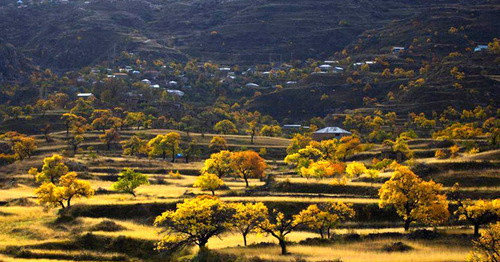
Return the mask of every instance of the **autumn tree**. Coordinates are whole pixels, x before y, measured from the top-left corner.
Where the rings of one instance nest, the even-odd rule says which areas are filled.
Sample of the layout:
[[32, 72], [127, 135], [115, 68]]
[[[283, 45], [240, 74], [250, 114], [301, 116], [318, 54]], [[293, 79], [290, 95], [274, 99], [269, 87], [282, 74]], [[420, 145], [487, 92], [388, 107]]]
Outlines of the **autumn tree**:
[[449, 216], [448, 207], [448, 202], [445, 195], [441, 194], [442, 184], [437, 184], [431, 180], [427, 182], [423, 180], [415, 174], [407, 167], [399, 165], [393, 173], [390, 179], [383, 184], [379, 191], [380, 200], [379, 205], [382, 208], [389, 206], [394, 206], [399, 216], [403, 217], [405, 231], [408, 231], [411, 223], [415, 221], [427, 224], [438, 224], [447, 220]]
[[282, 134], [282, 130], [280, 126], [278, 125], [264, 125], [261, 129], [259, 133], [264, 136], [268, 136], [273, 137], [279, 136]]
[[36, 142], [34, 138], [30, 137], [23, 136], [19, 136], [15, 138], [14, 138], [13, 142], [14, 142], [12, 149], [17, 159], [22, 160], [26, 158], [30, 158], [32, 154], [37, 148]]
[[480, 238], [476, 240], [473, 240], [474, 250], [469, 254], [467, 258], [467, 262], [496, 262], [500, 261], [500, 222], [495, 223], [490, 225], [482, 234]]
[[458, 217], [459, 220], [466, 221], [470, 223], [474, 226], [474, 236], [479, 236], [479, 230], [480, 226], [494, 221], [500, 219], [500, 199], [489, 200], [485, 200], [481, 199], [474, 201], [470, 199], [464, 197], [462, 192], [458, 183], [456, 183], [452, 188], [448, 194], [449, 198], [457, 202], [458, 207], [454, 214]]
[[151, 156], [161, 156], [164, 161], [169, 153], [171, 157], [171, 162], [174, 162], [176, 154], [179, 150], [180, 136], [177, 132], [172, 132], [165, 135], [158, 135], [152, 139], [148, 142], [149, 154]]
[[87, 118], [90, 116], [94, 109], [90, 101], [87, 101], [82, 98], [78, 98], [80, 99], [76, 100], [75, 105], [70, 111], [71, 114], [79, 115]]
[[358, 152], [362, 152], [362, 145], [360, 139], [356, 137], [351, 136], [347, 136], [340, 139], [340, 143], [337, 147], [336, 153], [337, 157], [337, 158], [341, 159], [345, 162], [346, 159], [351, 156]]
[[158, 250], [167, 249], [172, 249], [181, 248], [192, 244], [196, 244], [202, 250], [206, 249], [206, 244], [210, 238], [220, 235], [227, 230], [231, 228], [231, 221], [235, 211], [229, 206], [218, 198], [206, 196], [200, 196], [192, 199], [187, 199], [182, 203], [177, 204], [176, 209], [166, 211], [155, 219], [154, 225], [163, 235], [162, 239], [157, 244]]
[[265, 221], [268, 215], [268, 210], [266, 206], [261, 202], [255, 203], [236, 203], [231, 206], [235, 209], [235, 213], [233, 219], [233, 228], [243, 235], [244, 246], [247, 246], [247, 237], [249, 233], [255, 232], [259, 232], [259, 225]]
[[202, 190], [207, 190], [211, 191], [213, 197], [214, 195], [215, 197], [215, 191], [224, 185], [224, 182], [217, 175], [210, 173], [205, 172], [198, 176], [197, 178], [193, 186], [193, 187], [198, 188]]
[[72, 138], [68, 140], [68, 144], [73, 148], [73, 152], [75, 153], [77, 152], [80, 145], [81, 144], [83, 143], [84, 139], [85, 138], [81, 135], [75, 134]]
[[354, 161], [347, 164], [346, 171], [346, 173], [349, 178], [353, 178], [359, 176], [366, 173], [367, 172], [367, 168], [366, 167], [363, 163]]
[[66, 209], [71, 207], [71, 200], [75, 198], [79, 198], [84, 197], [89, 198], [94, 195], [94, 190], [91, 188], [90, 183], [83, 181], [77, 179], [77, 174], [74, 172], [69, 172], [59, 178], [57, 185], [51, 182], [44, 182], [40, 187], [36, 189], [35, 194], [37, 197], [40, 204], [54, 207], [60, 205], [62, 209]]
[[56, 184], [61, 176], [67, 173], [69, 169], [65, 163], [64, 159], [60, 154], [54, 154], [50, 157], [46, 157], [43, 161], [41, 172], [36, 175], [36, 182], [50, 182]]
[[143, 125], [146, 120], [146, 115], [142, 112], [128, 112], [124, 120], [124, 125], [127, 126], [136, 126], [138, 130], [139, 130], [142, 125], [143, 127]]
[[310, 136], [297, 133], [298, 134], [295, 134], [286, 150], [287, 152], [287, 154], [291, 154], [296, 153], [301, 149], [306, 147], [306, 146], [310, 144], [311, 140], [312, 140]]
[[223, 137], [219, 136], [214, 136], [210, 142], [209, 147], [209, 149], [218, 152], [222, 150], [227, 150], [227, 143], [225, 139]]
[[211, 154], [210, 158], [206, 159], [204, 163], [204, 167], [202, 168], [201, 173], [211, 173], [216, 174], [219, 178], [228, 177], [234, 175], [235, 171], [235, 167], [233, 161], [233, 153], [227, 150], [223, 150], [218, 153]]
[[147, 141], [143, 139], [140, 136], [136, 135], [131, 136], [128, 140], [124, 140], [120, 142], [122, 144], [123, 152], [124, 155], [137, 156], [141, 154], [146, 154], [147, 152]]
[[253, 151], [242, 151], [233, 153], [232, 158], [236, 172], [238, 173], [238, 175], [244, 179], [247, 187], [249, 186], [248, 181], [249, 178], [263, 178], [265, 175], [265, 171], [266, 165], [264, 159], [259, 156], [259, 154]]
[[135, 191], [139, 186], [144, 185], [149, 185], [149, 177], [141, 173], [137, 172], [130, 168], [126, 168], [121, 172], [119, 173], [117, 182], [112, 185], [112, 188], [117, 191], [131, 194], [136, 197]]
[[340, 183], [344, 182], [347, 178], [344, 176], [345, 166], [343, 163], [336, 163], [329, 161], [325, 160], [321, 160], [316, 162], [312, 162], [308, 167], [301, 167], [300, 172], [301, 176], [307, 178], [323, 179], [324, 178], [333, 178]]
[[253, 145], [255, 136], [259, 134], [259, 131], [258, 122], [254, 120], [255, 121], [251, 121], [248, 123], [248, 127], [245, 131], [246, 133], [250, 135], [251, 139], [251, 145], [252, 143]]
[[42, 116], [45, 116], [46, 112], [55, 108], [55, 105], [53, 101], [51, 100], [49, 100], [39, 99], [36, 103], [34, 107], [35, 111], [36, 111], [42, 114]]
[[307, 145], [305, 148], [301, 148], [295, 153], [288, 154], [285, 158], [284, 161], [286, 164], [291, 165], [297, 167], [298, 170], [303, 167], [307, 167], [312, 163], [316, 161], [322, 160], [324, 156], [322, 152], [317, 148], [311, 145]]
[[398, 136], [395, 141], [390, 140], [386, 140], [385, 139], [384, 144], [390, 148], [391, 152], [396, 153], [396, 160], [401, 163], [402, 159], [403, 154], [406, 158], [410, 158], [413, 157], [413, 152], [409, 147], [408, 142], [410, 138], [403, 135]]
[[309, 206], [303, 210], [295, 217], [296, 223], [300, 223], [305, 225], [312, 230], [316, 231], [320, 234], [321, 238], [325, 238], [330, 239], [331, 235], [331, 230], [337, 227], [339, 223], [348, 219], [352, 219], [356, 213], [352, 207], [352, 204], [345, 204], [342, 202], [337, 202], [331, 201], [319, 204], [313, 204]]
[[119, 128], [121, 124], [121, 119], [117, 117], [114, 117], [111, 111], [112, 110], [107, 109], [103, 110], [99, 109], [95, 109], [97, 110], [94, 110], [90, 118], [92, 121], [91, 125], [94, 130], [100, 130], [104, 132], [105, 132], [106, 129], [111, 128]]
[[214, 130], [222, 134], [237, 134], [238, 132], [238, 131], [235, 124], [229, 120], [226, 119], [219, 122], [214, 126]]
[[119, 131], [115, 128], [112, 128], [107, 130], [106, 129], [105, 133], [99, 136], [100, 141], [106, 144], [108, 152], [110, 149], [112, 144], [118, 142], [121, 136], [120, 135]]
[[63, 120], [64, 125], [66, 129], [66, 136], [69, 136], [70, 129], [74, 128], [76, 126], [80, 126], [86, 124], [86, 120], [84, 117], [75, 115], [76, 114], [68, 113], [64, 113], [61, 118], [61, 120]]
[[181, 148], [185, 161], [185, 163], [189, 163], [190, 159], [199, 155], [201, 151], [199, 147], [198, 148], [198, 143], [197, 139], [191, 138], [190, 137], [190, 141], [187, 143], [182, 144]]
[[286, 236], [289, 234], [299, 226], [299, 220], [294, 219], [294, 217], [288, 217], [283, 213], [274, 211], [261, 223], [259, 225], [260, 230], [264, 231], [277, 239], [281, 248], [281, 254], [286, 256], [287, 252], [287, 243]]

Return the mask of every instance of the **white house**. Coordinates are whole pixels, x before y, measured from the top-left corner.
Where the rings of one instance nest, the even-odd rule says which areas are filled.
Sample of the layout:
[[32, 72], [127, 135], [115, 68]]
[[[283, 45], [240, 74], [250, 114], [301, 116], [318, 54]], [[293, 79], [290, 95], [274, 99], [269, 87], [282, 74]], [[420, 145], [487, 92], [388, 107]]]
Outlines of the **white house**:
[[248, 83], [247, 82], [246, 87], [249, 87], [254, 88], [259, 87], [259, 85], [254, 83]]
[[158, 84], [153, 84], [155, 85], [150, 85], [151, 88], [155, 88], [156, 89], [160, 88], [160, 85]]
[[167, 93], [179, 96], [180, 97], [184, 96], [184, 92], [179, 90], [177, 90], [167, 89], [167, 91], [166, 89]]
[[324, 65], [320, 65], [319, 68], [323, 71], [328, 71], [332, 69], [333, 67], [331, 65], [327, 64], [322, 64]]
[[149, 85], [151, 85], [151, 81], [147, 79], [144, 79], [140, 81], [143, 83]]
[[341, 128], [337, 127], [325, 127], [325, 128], [315, 131], [312, 136], [313, 139], [318, 141], [330, 139], [334, 138], [339, 139], [345, 136], [349, 136], [353, 134], [352, 133]]
[[79, 98], [87, 98], [93, 96], [93, 94], [91, 93], [78, 93], [77, 96]]
[[478, 45], [478, 46], [474, 48], [474, 52], [480, 52], [488, 50], [488, 45]]
[[177, 86], [178, 84], [178, 82], [171, 80], [173, 81], [170, 81], [168, 82], [169, 86]]
[[344, 72], [344, 68], [337, 66], [335, 67], [334, 68], [333, 72], [336, 73], [340, 73]]

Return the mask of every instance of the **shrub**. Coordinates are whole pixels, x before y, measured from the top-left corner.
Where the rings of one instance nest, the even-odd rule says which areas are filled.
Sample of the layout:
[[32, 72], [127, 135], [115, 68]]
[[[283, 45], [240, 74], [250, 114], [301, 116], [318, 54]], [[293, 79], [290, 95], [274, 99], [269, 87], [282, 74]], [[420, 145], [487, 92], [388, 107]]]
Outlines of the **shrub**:
[[404, 252], [409, 251], [413, 249], [412, 247], [402, 242], [395, 242], [393, 243], [388, 245], [384, 245], [384, 246], [382, 249], [387, 252]]
[[16, 159], [15, 155], [7, 154], [0, 153], [0, 166], [3, 166], [8, 165], [14, 163]]
[[447, 158], [447, 156], [446, 152], [442, 151], [444, 150], [438, 149], [435, 153], [435, 158], [439, 159], [443, 159]]
[[90, 228], [90, 231], [95, 231], [114, 232], [121, 231], [126, 229], [126, 228], [110, 220], [105, 220], [95, 225]]

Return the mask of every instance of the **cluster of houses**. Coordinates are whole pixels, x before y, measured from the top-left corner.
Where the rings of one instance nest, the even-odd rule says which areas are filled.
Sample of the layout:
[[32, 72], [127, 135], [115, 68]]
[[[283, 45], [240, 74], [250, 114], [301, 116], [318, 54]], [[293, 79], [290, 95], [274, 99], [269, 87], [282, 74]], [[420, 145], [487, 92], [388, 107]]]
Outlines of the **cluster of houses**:
[[69, 0], [17, 0], [17, 5], [19, 8], [26, 7], [29, 5], [39, 4], [52, 3], [60, 3], [64, 4], [69, 3]]

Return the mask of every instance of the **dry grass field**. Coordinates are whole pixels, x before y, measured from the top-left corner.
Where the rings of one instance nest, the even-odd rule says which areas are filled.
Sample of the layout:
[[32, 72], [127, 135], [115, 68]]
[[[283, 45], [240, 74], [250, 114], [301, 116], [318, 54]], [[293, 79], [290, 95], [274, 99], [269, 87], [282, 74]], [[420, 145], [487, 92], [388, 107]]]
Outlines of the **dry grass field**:
[[[160, 238], [151, 222], [155, 216], [183, 199], [207, 193], [192, 187], [203, 164], [203, 159], [196, 159], [191, 163], [160, 161], [162, 160], [121, 156], [121, 149], [115, 144], [111, 151], [106, 151], [97, 139], [98, 133], [93, 133], [85, 137], [83, 151], [75, 155], [68, 153], [67, 160], [86, 167], [83, 171], [78, 171], [79, 176], [90, 184], [97, 191], [93, 198], [74, 199], [71, 214], [75, 216], [71, 221], [60, 221], [57, 208], [45, 208], [38, 205], [34, 196], [36, 185], [33, 178], [27, 172], [31, 166], [41, 166], [43, 158], [68, 149], [64, 142], [65, 132], [52, 133], [55, 142], [47, 143], [40, 136], [38, 151], [32, 158], [0, 168], [0, 175], [7, 181], [0, 191], [0, 261], [129, 261], [157, 261], [153, 244]], [[390, 211], [383, 211], [389, 217], [369, 217], [369, 211], [378, 209], [378, 190], [384, 181], [390, 178], [391, 172], [381, 173], [377, 181], [368, 181], [363, 177], [357, 178], [345, 185], [333, 185], [330, 179], [318, 180], [299, 177], [278, 158], [268, 162], [268, 172], [274, 173], [276, 183], [290, 185], [289, 189], [263, 189], [266, 182], [250, 178], [250, 190], [246, 190], [243, 179], [224, 178], [227, 187], [215, 192], [222, 200], [232, 202], [260, 202], [292, 213], [310, 204], [334, 200], [353, 204], [360, 213], [359, 219], [342, 224], [334, 231], [339, 240], [324, 244], [309, 243], [308, 239], [320, 237], [317, 233], [303, 230], [292, 232], [286, 239], [291, 242], [288, 255], [282, 257], [276, 239], [263, 233], [248, 235], [249, 246], [244, 248], [241, 234], [227, 233], [218, 238], [212, 238], [208, 244], [208, 248], [223, 254], [262, 259], [266, 261], [443, 261], [463, 261], [471, 249], [470, 238], [471, 229], [466, 226], [438, 227], [439, 237], [435, 239], [413, 238], [403, 230], [401, 220]], [[452, 186], [452, 181], [460, 180], [466, 191], [477, 197], [497, 195], [500, 187], [500, 174], [497, 168], [479, 166], [471, 169], [438, 169], [427, 176], [444, 184], [446, 190]], [[111, 188], [118, 174], [126, 166], [149, 175], [150, 184], [139, 187], [135, 197], [129, 194], [114, 192]], [[290, 140], [282, 138], [257, 137], [255, 145], [249, 145], [249, 136], [225, 136], [231, 148], [274, 148], [283, 155]], [[463, 155], [453, 160], [437, 160], [433, 158], [417, 158], [417, 162], [432, 166], [471, 163], [497, 159], [498, 152], [484, 152], [473, 156]], [[90, 233], [93, 238], [102, 238], [113, 243], [119, 239], [130, 242], [127, 248], [87, 249], [78, 244]], [[383, 247], [400, 241], [410, 246], [411, 250], [403, 252], [386, 252]], [[191, 132], [190, 136], [198, 138], [201, 145], [206, 147], [214, 135], [208, 134], [203, 136]], [[111, 221], [120, 228], [112, 231], [96, 229], [101, 223]], [[132, 251], [130, 245], [140, 245], [152, 247], [143, 254]], [[168, 130], [144, 130], [147, 137], [164, 133]], [[99, 157], [93, 160], [87, 150], [89, 146], [96, 148]], [[181, 179], [172, 178], [167, 174], [171, 171], [180, 171]], [[135, 134], [133, 130], [123, 131], [123, 138]], [[477, 176], [487, 179], [488, 183], [476, 183]], [[425, 143], [417, 146], [425, 149]], [[190, 252], [196, 253], [194, 246]]]

